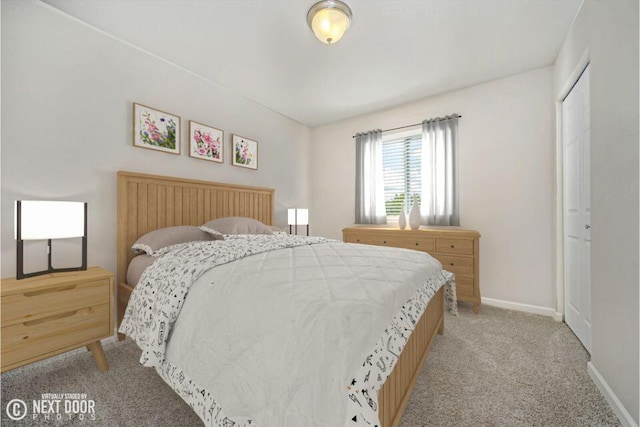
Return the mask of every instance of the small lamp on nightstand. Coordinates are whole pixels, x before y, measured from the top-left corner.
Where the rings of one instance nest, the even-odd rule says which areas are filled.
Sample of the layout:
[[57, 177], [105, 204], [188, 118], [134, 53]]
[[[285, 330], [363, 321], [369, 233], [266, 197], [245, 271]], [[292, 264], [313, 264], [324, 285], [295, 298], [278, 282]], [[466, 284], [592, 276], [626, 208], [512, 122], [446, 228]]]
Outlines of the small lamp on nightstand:
[[292, 235], [292, 226], [295, 226], [295, 233], [297, 236], [297, 225], [306, 225], [307, 229], [307, 236], [309, 236], [309, 222], [308, 209], [300, 209], [297, 208], [293, 209], [288, 209], [288, 224], [290, 228], [289, 231]]
[[[21, 279], [51, 273], [83, 270], [87, 270], [87, 203], [81, 202], [55, 201], [15, 201], [15, 226], [14, 231], [17, 244], [17, 279]], [[69, 268], [52, 268], [52, 239], [78, 238], [82, 237], [82, 266]], [[23, 240], [48, 240], [48, 269], [36, 272], [25, 274], [23, 266]]]

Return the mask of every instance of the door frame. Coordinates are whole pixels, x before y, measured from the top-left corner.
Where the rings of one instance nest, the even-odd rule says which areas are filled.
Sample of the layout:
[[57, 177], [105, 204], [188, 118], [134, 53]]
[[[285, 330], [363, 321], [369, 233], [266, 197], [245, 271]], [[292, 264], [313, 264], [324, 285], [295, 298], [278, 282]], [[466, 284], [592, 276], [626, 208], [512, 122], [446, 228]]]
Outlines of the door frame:
[[589, 50], [586, 49], [574, 68], [558, 94], [555, 101], [556, 107], [556, 311], [556, 320], [565, 321], [564, 299], [565, 295], [564, 286], [564, 217], [563, 204], [564, 196], [563, 191], [564, 187], [563, 176], [563, 126], [562, 103], [578, 80], [590, 62], [590, 57]]

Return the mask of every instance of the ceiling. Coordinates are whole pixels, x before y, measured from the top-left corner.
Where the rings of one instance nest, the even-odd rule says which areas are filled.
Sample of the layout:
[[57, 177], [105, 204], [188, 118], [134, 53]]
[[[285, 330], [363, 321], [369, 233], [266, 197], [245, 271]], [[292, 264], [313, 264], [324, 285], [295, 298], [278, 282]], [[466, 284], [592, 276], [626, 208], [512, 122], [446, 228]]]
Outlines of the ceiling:
[[43, 0], [53, 6], [98, 28], [198, 74], [228, 89], [308, 126], [313, 127], [460, 88], [553, 64], [582, 0], [346, 0], [354, 14], [352, 27], [336, 45], [325, 45], [316, 40], [306, 23], [306, 13], [315, 0], [110, 0]]

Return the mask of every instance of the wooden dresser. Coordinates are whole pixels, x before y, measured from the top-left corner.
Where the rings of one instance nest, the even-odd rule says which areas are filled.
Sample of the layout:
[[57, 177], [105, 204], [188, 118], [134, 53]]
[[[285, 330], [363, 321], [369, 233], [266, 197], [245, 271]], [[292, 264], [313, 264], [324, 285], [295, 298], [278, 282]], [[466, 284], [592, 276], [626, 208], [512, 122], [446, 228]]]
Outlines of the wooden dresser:
[[356, 226], [343, 229], [343, 242], [397, 247], [412, 249], [426, 252], [441, 262], [443, 269], [453, 272], [456, 276], [457, 300], [472, 302], [474, 313], [478, 313], [481, 301], [479, 285], [479, 243], [480, 233], [474, 230], [464, 229], [456, 227], [422, 227], [417, 230], [392, 228], [383, 226]]
[[100, 370], [107, 370], [108, 366], [100, 340], [113, 335], [114, 299], [113, 274], [99, 267], [91, 267], [84, 271], [78, 271], [43, 275], [20, 280], [14, 278], [2, 279], [1, 286], [1, 368], [2, 372], [80, 347], [85, 346], [91, 351]]

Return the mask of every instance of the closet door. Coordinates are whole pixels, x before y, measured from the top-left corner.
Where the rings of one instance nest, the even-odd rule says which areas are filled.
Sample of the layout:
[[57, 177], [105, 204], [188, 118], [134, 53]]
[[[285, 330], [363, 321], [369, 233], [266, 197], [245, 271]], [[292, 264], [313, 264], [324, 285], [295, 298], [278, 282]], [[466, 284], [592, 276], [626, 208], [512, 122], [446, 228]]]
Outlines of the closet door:
[[589, 68], [587, 67], [562, 104], [563, 144], [563, 195], [564, 227], [564, 261], [565, 321], [590, 353], [591, 350], [591, 289], [590, 256], [591, 237], [590, 222], [590, 118], [589, 95]]

